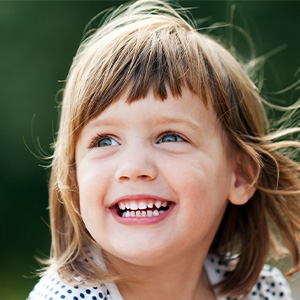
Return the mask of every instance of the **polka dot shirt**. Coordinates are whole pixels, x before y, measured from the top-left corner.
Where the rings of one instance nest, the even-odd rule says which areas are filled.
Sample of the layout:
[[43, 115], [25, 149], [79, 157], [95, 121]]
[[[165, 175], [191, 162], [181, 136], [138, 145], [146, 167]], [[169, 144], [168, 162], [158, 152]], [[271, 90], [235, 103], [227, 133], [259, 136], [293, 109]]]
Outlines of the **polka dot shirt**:
[[[57, 273], [50, 273], [43, 276], [34, 288], [27, 299], [28, 300], [59, 300], [63, 299], [68, 300], [124, 300], [115, 284], [111, 283], [102, 284], [93, 287], [87, 286], [76, 286], [67, 284], [61, 279]], [[292, 300], [290, 289], [285, 279], [278, 269], [267, 265], [265, 265], [261, 273], [258, 281], [246, 298], [246, 300]], [[217, 256], [209, 255], [205, 262], [205, 267], [211, 284], [215, 284], [224, 279], [229, 268], [227, 264], [219, 260]], [[222, 296], [215, 299], [220, 300], [239, 300], [229, 296]]]
[[[251, 291], [245, 299], [246, 300], [293, 300], [289, 286], [285, 278], [277, 268], [265, 265], [262, 270], [259, 277], [258, 281]], [[211, 285], [216, 284], [223, 280], [226, 276], [226, 273], [230, 268], [227, 263], [220, 261], [218, 257], [210, 254], [207, 258], [205, 262], [205, 266]], [[239, 300], [236, 298], [232, 297], [228, 296], [217, 297], [217, 300]]]

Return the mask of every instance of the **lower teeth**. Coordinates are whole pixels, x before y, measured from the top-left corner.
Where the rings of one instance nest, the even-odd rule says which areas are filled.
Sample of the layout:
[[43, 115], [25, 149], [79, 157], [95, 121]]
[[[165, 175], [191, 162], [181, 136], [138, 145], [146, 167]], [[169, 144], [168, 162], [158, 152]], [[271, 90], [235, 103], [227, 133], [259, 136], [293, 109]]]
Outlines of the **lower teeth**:
[[166, 212], [163, 210], [158, 211], [158, 210], [151, 211], [153, 210], [146, 210], [148, 211], [143, 210], [143, 211], [138, 210], [136, 211], [129, 211], [123, 212], [122, 211], [121, 216], [126, 218], [133, 217], [147, 217], [160, 216], [158, 215], [162, 214]]

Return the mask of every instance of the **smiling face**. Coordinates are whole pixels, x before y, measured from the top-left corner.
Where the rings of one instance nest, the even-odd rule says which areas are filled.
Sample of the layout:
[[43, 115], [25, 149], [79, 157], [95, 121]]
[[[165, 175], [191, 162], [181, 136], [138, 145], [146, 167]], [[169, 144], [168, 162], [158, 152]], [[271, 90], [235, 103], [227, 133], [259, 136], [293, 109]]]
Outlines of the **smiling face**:
[[150, 91], [145, 99], [128, 104], [125, 96], [112, 104], [97, 117], [86, 124], [82, 131], [76, 146], [76, 163], [81, 215], [88, 231], [100, 246], [109, 254], [126, 262], [144, 266], [158, 264], [169, 259], [184, 255], [205, 257], [225, 211], [228, 196], [234, 187], [235, 176], [226, 154], [214, 112], [210, 107], [206, 108], [196, 95], [192, 94], [189, 90], [183, 89], [182, 97], [174, 98], [170, 93], [165, 101], [158, 101]]

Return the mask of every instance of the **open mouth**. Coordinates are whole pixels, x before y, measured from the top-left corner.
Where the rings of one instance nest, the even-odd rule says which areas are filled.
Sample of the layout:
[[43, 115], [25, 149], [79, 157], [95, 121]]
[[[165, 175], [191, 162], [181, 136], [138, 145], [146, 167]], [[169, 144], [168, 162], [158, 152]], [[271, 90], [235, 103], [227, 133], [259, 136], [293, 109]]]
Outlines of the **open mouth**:
[[150, 200], [146, 201], [121, 201], [116, 204], [112, 207], [120, 217], [125, 218], [145, 218], [156, 217], [168, 211], [172, 202], [166, 201], [153, 201]]

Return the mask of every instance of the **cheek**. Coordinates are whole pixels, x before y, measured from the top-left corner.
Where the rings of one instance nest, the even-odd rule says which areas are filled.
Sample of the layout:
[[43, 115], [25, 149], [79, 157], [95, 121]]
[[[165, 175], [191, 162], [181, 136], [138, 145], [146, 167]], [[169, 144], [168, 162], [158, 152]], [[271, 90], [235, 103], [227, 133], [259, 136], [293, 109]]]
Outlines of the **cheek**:
[[78, 183], [79, 189], [79, 196], [80, 210], [83, 221], [87, 229], [96, 241], [101, 245], [103, 241], [101, 237], [103, 236], [105, 231], [107, 231], [106, 222], [107, 217], [105, 203], [105, 195], [107, 186], [106, 182], [109, 180], [99, 172], [95, 165], [86, 165], [82, 164], [78, 167], [77, 176]]
[[169, 184], [179, 198], [180, 204], [184, 211], [189, 212], [187, 215], [187, 222], [189, 213], [192, 216], [198, 216], [199, 222], [211, 216], [218, 215], [220, 211], [223, 211], [227, 204], [227, 197], [230, 187], [230, 179], [231, 172], [226, 166], [225, 158], [219, 153], [212, 156], [210, 151], [209, 154], [203, 153], [181, 160], [174, 161], [171, 165], [166, 159], [162, 165], [162, 168]]
[[104, 201], [106, 192], [110, 182], [111, 182], [111, 174], [109, 174], [109, 170], [102, 165], [100, 166], [94, 161], [88, 163], [82, 162], [78, 164], [77, 169], [77, 179], [79, 191], [79, 199], [81, 211], [83, 218], [87, 214], [92, 214], [99, 213], [104, 206]]

